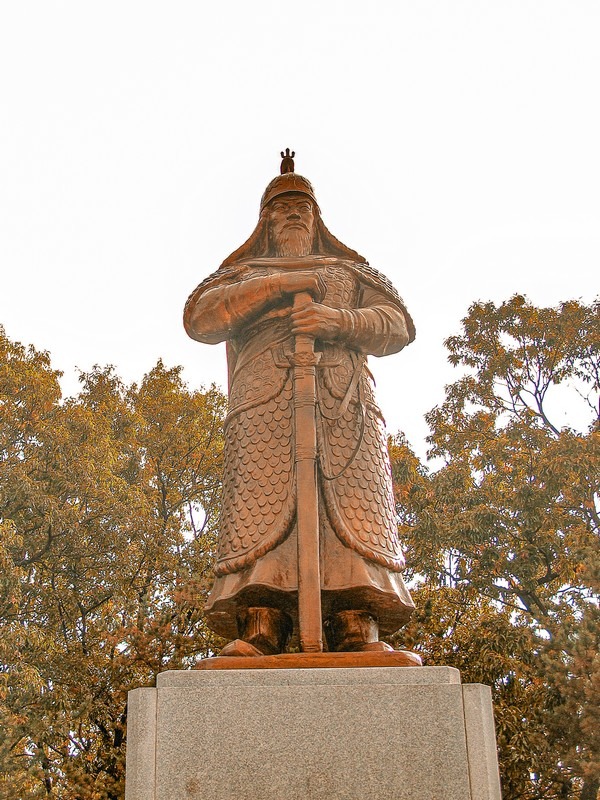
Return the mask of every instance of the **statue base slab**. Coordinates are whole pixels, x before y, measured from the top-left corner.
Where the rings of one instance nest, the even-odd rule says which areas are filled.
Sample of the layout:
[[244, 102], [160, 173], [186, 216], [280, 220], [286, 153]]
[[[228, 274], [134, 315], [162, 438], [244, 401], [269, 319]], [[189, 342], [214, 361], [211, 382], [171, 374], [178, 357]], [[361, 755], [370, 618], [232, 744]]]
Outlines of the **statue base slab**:
[[126, 800], [368, 800], [501, 800], [490, 689], [479, 684], [461, 685], [459, 671], [448, 667], [354, 667], [311, 669], [217, 669], [164, 672], [157, 677], [157, 688], [139, 688], [129, 693], [127, 747]]
[[412, 667], [421, 666], [422, 662], [419, 655], [410, 651], [369, 651], [365, 652], [328, 652], [306, 653], [289, 653], [267, 656], [218, 656], [201, 660], [195, 669], [201, 670], [250, 669], [304, 669], [327, 668], [384, 667]]

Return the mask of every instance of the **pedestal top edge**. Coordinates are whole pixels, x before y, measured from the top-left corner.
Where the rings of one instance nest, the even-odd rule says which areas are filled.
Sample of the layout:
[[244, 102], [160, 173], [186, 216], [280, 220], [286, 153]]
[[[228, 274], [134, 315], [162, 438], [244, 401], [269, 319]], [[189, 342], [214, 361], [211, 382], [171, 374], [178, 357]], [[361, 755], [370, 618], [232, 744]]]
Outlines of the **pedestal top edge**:
[[157, 675], [156, 684], [157, 689], [170, 688], [201, 689], [207, 686], [234, 685], [242, 686], [281, 685], [364, 685], [372, 684], [419, 685], [461, 684], [460, 671], [454, 667], [440, 666], [438, 667], [404, 667], [400, 668], [388, 667], [301, 669], [222, 670], [169, 670]]

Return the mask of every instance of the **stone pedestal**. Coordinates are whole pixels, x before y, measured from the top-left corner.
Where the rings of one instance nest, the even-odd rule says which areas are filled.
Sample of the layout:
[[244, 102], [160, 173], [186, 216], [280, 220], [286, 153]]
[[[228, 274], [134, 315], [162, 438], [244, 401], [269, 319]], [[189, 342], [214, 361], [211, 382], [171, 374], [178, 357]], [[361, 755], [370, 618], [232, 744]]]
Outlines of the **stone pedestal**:
[[458, 670], [445, 667], [377, 667], [345, 669], [286, 669], [165, 672], [157, 677], [157, 688], [140, 688], [129, 693], [127, 748], [126, 800], [382, 800], [500, 800], [500, 792], [490, 688], [482, 685], [461, 685]]

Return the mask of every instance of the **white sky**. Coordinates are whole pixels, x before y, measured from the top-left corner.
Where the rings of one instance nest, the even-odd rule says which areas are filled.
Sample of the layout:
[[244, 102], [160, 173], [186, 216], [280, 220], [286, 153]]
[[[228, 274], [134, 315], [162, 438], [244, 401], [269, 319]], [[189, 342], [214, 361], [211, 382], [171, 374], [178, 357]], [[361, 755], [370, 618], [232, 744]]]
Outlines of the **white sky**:
[[296, 151], [296, 170], [313, 181], [327, 227], [393, 280], [416, 320], [418, 340], [401, 354], [371, 362], [389, 431], [404, 430], [420, 456], [426, 451], [424, 413], [443, 399], [443, 385], [454, 378], [442, 345], [475, 299], [502, 301], [518, 290], [540, 305], [597, 295], [600, 241], [600, 2], [543, 0], [428, 0], [304, 0], [300, 2], [168, 2], [5, 1], [0, 17], [0, 320], [11, 338], [49, 350], [68, 394], [77, 391], [76, 369], [112, 362], [125, 381], [139, 380], [161, 356], [168, 365], [183, 364], [189, 385], [225, 384], [225, 346], [207, 347], [187, 339], [181, 325], [181, 309], [190, 291], [250, 234], [256, 224], [261, 193], [279, 168], [279, 151], [288, 146]]

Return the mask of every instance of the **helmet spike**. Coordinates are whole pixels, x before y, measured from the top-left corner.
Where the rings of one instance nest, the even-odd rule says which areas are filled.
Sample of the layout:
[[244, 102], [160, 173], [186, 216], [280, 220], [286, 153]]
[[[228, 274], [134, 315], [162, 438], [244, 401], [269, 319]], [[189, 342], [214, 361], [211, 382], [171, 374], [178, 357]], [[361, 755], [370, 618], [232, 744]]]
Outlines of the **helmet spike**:
[[281, 150], [281, 156], [282, 160], [280, 170], [281, 174], [292, 173], [294, 172], [294, 163], [295, 151], [290, 152], [290, 148], [286, 148], [285, 153]]

